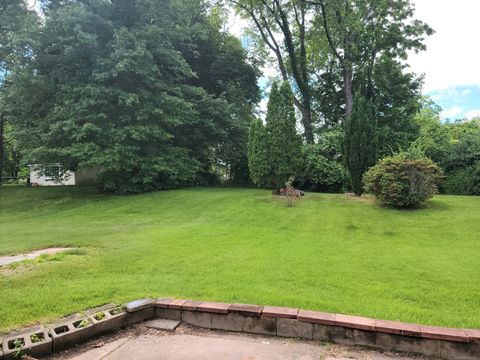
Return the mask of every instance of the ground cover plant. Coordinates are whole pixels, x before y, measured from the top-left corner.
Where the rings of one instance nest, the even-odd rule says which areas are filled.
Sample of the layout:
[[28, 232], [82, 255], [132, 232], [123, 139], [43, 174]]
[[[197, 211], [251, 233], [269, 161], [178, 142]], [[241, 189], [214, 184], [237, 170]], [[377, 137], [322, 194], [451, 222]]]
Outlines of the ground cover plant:
[[196, 189], [176, 190], [124, 197], [101, 195], [93, 188], [31, 188], [4, 186], [0, 189], [0, 256], [48, 247], [59, 246], [80, 248], [84, 251], [55, 261], [36, 262], [34, 266], [0, 269], [0, 332], [41, 320], [47, 320], [110, 302], [120, 303], [145, 296], [183, 298], [287, 306], [444, 326], [480, 328], [480, 225], [478, 221], [480, 197], [436, 196], [420, 210], [399, 210], [383, 207], [370, 197], [348, 198], [344, 195], [307, 193], [303, 200], [288, 208], [282, 200], [271, 196], [271, 191], [252, 189]]

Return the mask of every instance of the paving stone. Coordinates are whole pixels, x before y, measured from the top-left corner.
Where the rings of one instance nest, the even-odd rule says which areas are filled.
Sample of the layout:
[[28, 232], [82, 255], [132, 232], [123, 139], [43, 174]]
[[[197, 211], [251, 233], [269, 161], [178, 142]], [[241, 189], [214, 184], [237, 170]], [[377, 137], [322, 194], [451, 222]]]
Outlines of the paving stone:
[[411, 336], [420, 337], [421, 335], [420, 325], [399, 322], [393, 321], [379, 320], [375, 320], [375, 327], [376, 331], [381, 332], [393, 334]]
[[231, 304], [222, 303], [216, 302], [201, 302], [196, 308], [197, 311], [207, 312], [214, 313], [224, 313], [224, 314], [228, 313], [228, 310]]
[[350, 328], [364, 330], [375, 331], [375, 320], [373, 319], [361, 317], [340, 314], [336, 314], [335, 319], [335, 325]]
[[335, 325], [335, 314], [319, 312], [312, 311], [300, 310], [297, 316], [298, 321], [307, 322], [327, 325]]
[[260, 317], [263, 309], [263, 306], [244, 304], [233, 304], [229, 307], [228, 312], [239, 313], [245, 315], [256, 316]]
[[167, 298], [161, 298], [156, 300], [154, 306], [157, 308], [168, 308], [170, 303], [174, 301], [175, 301], [175, 299]]
[[295, 308], [281, 307], [265, 306], [262, 312], [262, 316], [268, 317], [285, 318], [291, 318], [296, 319], [297, 315], [298, 315], [299, 309]]
[[462, 329], [446, 328], [430, 326], [425, 326], [421, 325], [420, 327], [421, 335], [423, 338], [443, 340], [453, 341], [460, 342], [468, 342], [469, 338], [467, 332]]
[[130, 302], [126, 305], [126, 308], [127, 312], [133, 312], [152, 307], [154, 306], [154, 300], [149, 298], [144, 298], [146, 299], [141, 299]]
[[182, 310], [182, 305], [186, 303], [188, 301], [186, 300], [178, 300], [178, 299], [170, 302], [168, 306], [169, 309]]
[[174, 331], [180, 323], [181, 322], [177, 320], [161, 319], [153, 319], [155, 320], [150, 320], [145, 323], [145, 326], [149, 328], [158, 329], [156, 330]]

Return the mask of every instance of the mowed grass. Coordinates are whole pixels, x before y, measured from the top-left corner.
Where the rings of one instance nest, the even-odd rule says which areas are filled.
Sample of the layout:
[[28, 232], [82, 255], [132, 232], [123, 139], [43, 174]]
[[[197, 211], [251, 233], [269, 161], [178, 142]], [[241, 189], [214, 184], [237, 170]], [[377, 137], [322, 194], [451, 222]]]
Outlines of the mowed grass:
[[373, 202], [349, 199], [342, 195], [318, 194], [309, 193], [291, 209], [272, 196], [269, 191], [250, 189], [192, 189], [167, 191], [124, 197], [100, 195], [92, 188], [28, 188], [0, 187], [0, 255], [13, 254], [46, 247], [61, 246], [81, 247], [82, 251], [0, 270], [0, 330], [4, 331], [38, 321], [44, 321], [109, 302], [119, 303], [146, 296], [183, 298], [285, 306], [452, 327], [480, 328], [480, 197], [437, 196], [422, 209], [414, 211], [401, 211], [383, 207]]

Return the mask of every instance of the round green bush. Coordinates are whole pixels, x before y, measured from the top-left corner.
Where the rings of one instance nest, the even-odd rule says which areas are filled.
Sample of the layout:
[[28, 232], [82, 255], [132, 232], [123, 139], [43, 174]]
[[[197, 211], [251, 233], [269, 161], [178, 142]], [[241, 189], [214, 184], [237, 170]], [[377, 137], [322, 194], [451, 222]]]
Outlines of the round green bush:
[[443, 172], [431, 159], [420, 156], [413, 156], [405, 153], [401, 153], [396, 155], [382, 159], [377, 165], [371, 168], [365, 173], [363, 178], [366, 190], [374, 195], [384, 203], [403, 208], [410, 207], [416, 207], [432, 197], [438, 192], [438, 185], [443, 176]]

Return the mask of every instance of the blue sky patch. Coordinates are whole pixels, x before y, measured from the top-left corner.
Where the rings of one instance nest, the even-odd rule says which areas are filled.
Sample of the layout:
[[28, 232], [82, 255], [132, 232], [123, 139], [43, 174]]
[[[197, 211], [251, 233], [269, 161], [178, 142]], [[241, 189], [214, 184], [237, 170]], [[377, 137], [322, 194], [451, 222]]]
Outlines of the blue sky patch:
[[431, 99], [442, 108], [442, 118], [452, 120], [461, 119], [465, 118], [470, 119], [474, 117], [480, 116], [480, 86], [454, 86], [456, 87], [451, 87], [441, 90], [436, 90], [426, 93]]

